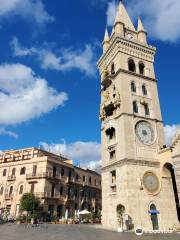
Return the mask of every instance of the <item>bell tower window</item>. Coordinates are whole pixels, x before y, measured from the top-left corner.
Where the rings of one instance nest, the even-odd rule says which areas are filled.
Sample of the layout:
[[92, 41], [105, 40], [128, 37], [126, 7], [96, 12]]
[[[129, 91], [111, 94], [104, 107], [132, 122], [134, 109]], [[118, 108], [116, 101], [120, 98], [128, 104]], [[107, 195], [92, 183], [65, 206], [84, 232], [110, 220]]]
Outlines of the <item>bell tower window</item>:
[[147, 96], [147, 89], [145, 84], [143, 84], [142, 87], [142, 92], [144, 96]]
[[136, 67], [135, 63], [133, 59], [129, 59], [128, 63], [128, 67], [129, 71], [134, 72], [136, 72]]
[[139, 73], [142, 75], [144, 75], [145, 65], [143, 63], [139, 63]]
[[115, 128], [112, 127], [106, 130], [106, 134], [108, 141], [109, 141], [115, 138]]
[[133, 111], [134, 113], [138, 113], [138, 108], [137, 101], [134, 101], [133, 104]]
[[145, 104], [144, 107], [145, 115], [148, 116], [150, 115], [150, 112], [148, 104]]
[[114, 75], [115, 73], [115, 65], [116, 64], [112, 63], [111, 68], [111, 74]]
[[136, 86], [134, 82], [131, 82], [131, 92], [137, 93], [136, 92]]
[[109, 154], [110, 154], [110, 160], [112, 160], [116, 158], [116, 151], [115, 150], [111, 150]]

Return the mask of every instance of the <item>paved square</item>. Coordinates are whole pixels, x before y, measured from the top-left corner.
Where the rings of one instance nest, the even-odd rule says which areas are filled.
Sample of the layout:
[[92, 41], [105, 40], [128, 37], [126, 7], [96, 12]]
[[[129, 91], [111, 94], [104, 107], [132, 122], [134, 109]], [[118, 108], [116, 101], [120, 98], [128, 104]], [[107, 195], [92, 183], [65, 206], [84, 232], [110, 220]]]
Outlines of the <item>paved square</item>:
[[26, 228], [22, 225], [0, 225], [0, 240], [43, 240], [89, 240], [133, 240], [139, 239], [146, 240], [162, 240], [160, 239], [167, 240], [180, 240], [180, 234], [178, 234], [144, 235], [139, 237], [132, 233], [120, 233], [94, 228], [93, 226], [83, 225], [43, 225], [39, 227], [32, 227]]

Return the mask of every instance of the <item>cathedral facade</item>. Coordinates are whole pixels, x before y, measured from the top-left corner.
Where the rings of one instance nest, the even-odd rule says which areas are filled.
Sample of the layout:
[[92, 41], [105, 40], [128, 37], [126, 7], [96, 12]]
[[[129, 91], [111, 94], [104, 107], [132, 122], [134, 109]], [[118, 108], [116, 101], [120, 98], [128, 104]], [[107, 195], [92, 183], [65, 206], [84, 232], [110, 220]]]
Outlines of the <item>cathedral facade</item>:
[[136, 30], [125, 8], [124, 4], [120, 2], [112, 32], [110, 37], [106, 29], [103, 44], [103, 53], [98, 63], [101, 80], [101, 101], [100, 110], [102, 149], [102, 222], [105, 227], [117, 229], [119, 227], [125, 230], [129, 230], [137, 227], [141, 227], [145, 230], [161, 230], [174, 229], [179, 226], [180, 216], [180, 207], [179, 203], [180, 195], [180, 133], [175, 136], [171, 147], [165, 147], [164, 131], [157, 87], [157, 81], [154, 69], [154, 59], [156, 52], [156, 48], [148, 44], [147, 39], [147, 34], [142, 23], [141, 19], [138, 19], [138, 26]]

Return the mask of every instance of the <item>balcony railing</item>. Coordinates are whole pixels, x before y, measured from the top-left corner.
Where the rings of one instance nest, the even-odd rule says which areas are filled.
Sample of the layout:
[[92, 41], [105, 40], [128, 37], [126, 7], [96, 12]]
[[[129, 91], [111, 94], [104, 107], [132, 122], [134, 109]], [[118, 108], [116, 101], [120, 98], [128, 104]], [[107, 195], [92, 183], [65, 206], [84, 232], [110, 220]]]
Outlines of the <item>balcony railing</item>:
[[54, 199], [62, 201], [65, 201], [66, 199], [66, 197], [59, 194], [53, 194], [50, 192], [38, 192], [34, 193], [35, 197], [41, 199]]
[[6, 194], [5, 195], [5, 200], [13, 200], [13, 195], [11, 194], [12, 195]]
[[15, 181], [16, 180], [16, 176], [14, 175], [10, 175], [12, 176], [8, 176], [7, 180], [10, 181]]
[[54, 175], [53, 173], [49, 172], [43, 172], [45, 173], [28, 174], [26, 175], [26, 179], [32, 179], [43, 178], [47, 178], [57, 180], [65, 181], [66, 179], [66, 177], [65, 176], [57, 175], [59, 174]]

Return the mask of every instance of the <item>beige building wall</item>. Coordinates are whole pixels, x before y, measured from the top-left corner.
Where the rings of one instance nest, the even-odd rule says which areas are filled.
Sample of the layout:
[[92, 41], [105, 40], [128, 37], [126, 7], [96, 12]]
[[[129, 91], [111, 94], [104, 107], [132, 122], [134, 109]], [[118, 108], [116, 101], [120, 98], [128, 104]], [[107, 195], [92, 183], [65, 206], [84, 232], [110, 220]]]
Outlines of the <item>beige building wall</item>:
[[50, 211], [51, 215], [57, 216], [61, 218], [66, 217], [73, 217], [75, 212], [79, 210], [86, 209], [90, 211], [95, 211], [101, 208], [101, 176], [95, 172], [87, 169], [83, 169], [73, 166], [68, 159], [45, 151], [33, 148], [27, 149], [12, 151], [5, 151], [0, 157], [0, 209], [2, 213], [5, 208], [9, 210], [11, 216], [16, 217], [19, 215], [19, 211], [20, 199], [24, 193], [33, 193], [41, 202], [40, 211], [46, 213]]

